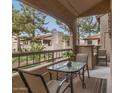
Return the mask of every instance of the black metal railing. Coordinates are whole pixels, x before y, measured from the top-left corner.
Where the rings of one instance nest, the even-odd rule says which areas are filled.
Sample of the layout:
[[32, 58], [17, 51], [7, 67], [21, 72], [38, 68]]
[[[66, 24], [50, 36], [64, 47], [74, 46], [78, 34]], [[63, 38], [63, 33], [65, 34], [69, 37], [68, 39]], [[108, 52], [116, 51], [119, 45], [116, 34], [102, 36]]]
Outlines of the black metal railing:
[[63, 59], [63, 53], [67, 51], [71, 51], [73, 49], [62, 49], [58, 50], [50, 50], [46, 51], [32, 52], [21, 52], [13, 53], [12, 56], [12, 65], [13, 67], [12, 68], [24, 67], [28, 66], [32, 66], [37, 65], [44, 62], [54, 62], [59, 59]]

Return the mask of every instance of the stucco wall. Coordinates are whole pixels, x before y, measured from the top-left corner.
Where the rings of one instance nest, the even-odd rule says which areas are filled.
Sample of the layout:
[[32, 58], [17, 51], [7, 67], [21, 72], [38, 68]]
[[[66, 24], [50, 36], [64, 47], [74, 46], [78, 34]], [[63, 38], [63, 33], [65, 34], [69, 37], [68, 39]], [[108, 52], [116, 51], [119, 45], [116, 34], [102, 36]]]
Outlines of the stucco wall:
[[77, 53], [81, 53], [88, 54], [88, 65], [89, 69], [93, 69], [93, 68], [96, 64], [96, 60], [94, 59], [96, 59], [93, 53], [93, 46], [92, 45], [90, 46], [91, 45], [87, 46], [83, 45], [85, 46], [79, 46], [75, 47], [77, 48]]
[[107, 51], [107, 57], [108, 61], [110, 61], [110, 57], [111, 47], [111, 39], [109, 33], [109, 26], [108, 21], [109, 19], [108, 14], [106, 14], [100, 17], [100, 28], [101, 38], [100, 42], [102, 46], [101, 45], [101, 49], [106, 49]]

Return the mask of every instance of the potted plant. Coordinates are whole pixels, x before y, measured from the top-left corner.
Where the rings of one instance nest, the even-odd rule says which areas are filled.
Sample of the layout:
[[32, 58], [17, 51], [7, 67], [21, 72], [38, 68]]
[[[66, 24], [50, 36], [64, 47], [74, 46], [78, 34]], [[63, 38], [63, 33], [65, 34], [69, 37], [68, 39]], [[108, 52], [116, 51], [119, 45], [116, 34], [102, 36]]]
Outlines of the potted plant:
[[71, 62], [72, 58], [75, 56], [73, 52], [71, 51], [66, 51], [68, 52], [64, 52], [63, 55], [66, 59], [67, 57], [69, 61], [67, 64], [68, 67], [70, 67], [72, 63]]

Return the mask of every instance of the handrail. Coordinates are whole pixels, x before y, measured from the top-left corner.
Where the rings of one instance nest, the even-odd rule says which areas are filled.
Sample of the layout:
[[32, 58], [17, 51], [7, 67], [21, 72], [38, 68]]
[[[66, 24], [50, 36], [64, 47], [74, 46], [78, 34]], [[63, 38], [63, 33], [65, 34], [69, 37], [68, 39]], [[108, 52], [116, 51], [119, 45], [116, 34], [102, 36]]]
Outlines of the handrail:
[[71, 50], [73, 49], [61, 49], [57, 50], [51, 50], [39, 51], [35, 52], [37, 51], [33, 52], [16, 52], [12, 53], [12, 57], [23, 56], [35, 54], [40, 54], [53, 52], [66, 51]]
[[20, 52], [12, 53], [13, 62], [12, 66], [14, 66], [11, 68], [16, 68], [28, 66], [33, 65], [39, 64], [45, 62], [52, 62], [56, 61], [65, 60], [64, 58], [63, 60], [63, 53], [67, 51], [72, 51], [72, 49], [61, 49], [57, 50], [47, 50], [43, 51], [31, 52]]

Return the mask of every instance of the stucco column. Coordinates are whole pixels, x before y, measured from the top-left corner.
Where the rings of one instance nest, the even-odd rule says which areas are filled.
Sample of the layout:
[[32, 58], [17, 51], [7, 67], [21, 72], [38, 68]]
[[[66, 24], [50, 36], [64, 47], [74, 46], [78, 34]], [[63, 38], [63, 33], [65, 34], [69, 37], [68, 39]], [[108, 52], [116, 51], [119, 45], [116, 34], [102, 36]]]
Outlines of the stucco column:
[[70, 37], [71, 41], [70, 39], [71, 43], [71, 46], [75, 54], [76, 52], [76, 46], [78, 41], [77, 36], [78, 32], [77, 34], [77, 27], [76, 18], [75, 21], [72, 23], [71, 24], [69, 27], [70, 31]]

